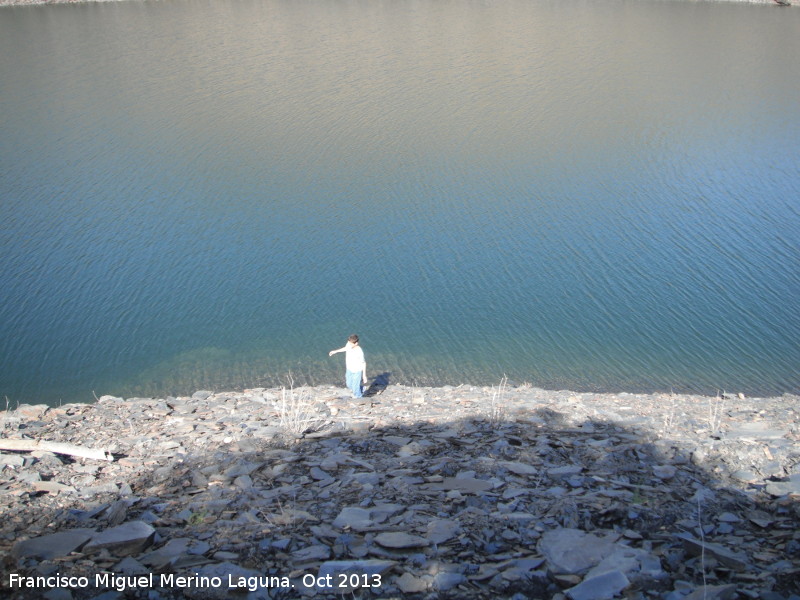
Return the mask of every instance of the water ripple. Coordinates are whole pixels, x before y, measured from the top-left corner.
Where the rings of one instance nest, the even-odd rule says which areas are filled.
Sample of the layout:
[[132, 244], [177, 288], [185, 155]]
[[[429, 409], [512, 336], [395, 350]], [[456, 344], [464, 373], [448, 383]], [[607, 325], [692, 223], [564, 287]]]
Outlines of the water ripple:
[[281, 385], [290, 371], [298, 384], [339, 381], [341, 365], [326, 356], [352, 330], [361, 333], [372, 371], [406, 383], [495, 383], [503, 374], [544, 387], [797, 393], [800, 278], [799, 120], [787, 107], [799, 96], [797, 15], [751, 7], [665, 3], [583, 5], [512, 1], [502, 6], [427, 2], [302, 4], [281, 0], [203, 3], [178, 2], [71, 7], [9, 12], [0, 22], [0, 195], [3, 211], [0, 322], [0, 392], [13, 400], [93, 399], [91, 393], [186, 394], [198, 387]]

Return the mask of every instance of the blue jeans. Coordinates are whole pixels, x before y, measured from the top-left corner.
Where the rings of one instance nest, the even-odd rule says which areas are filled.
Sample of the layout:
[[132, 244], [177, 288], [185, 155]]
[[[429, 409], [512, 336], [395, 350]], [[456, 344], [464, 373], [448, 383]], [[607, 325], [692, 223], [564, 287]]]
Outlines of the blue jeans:
[[363, 397], [361, 384], [362, 380], [362, 372], [353, 372], [348, 370], [346, 373], [346, 384], [348, 388], [352, 391], [354, 397], [360, 398]]

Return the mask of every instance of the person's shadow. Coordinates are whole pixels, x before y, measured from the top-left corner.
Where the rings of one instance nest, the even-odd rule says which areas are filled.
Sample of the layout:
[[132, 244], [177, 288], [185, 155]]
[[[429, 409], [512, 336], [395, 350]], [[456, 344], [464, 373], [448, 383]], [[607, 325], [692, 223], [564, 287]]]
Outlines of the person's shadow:
[[381, 394], [389, 384], [391, 373], [385, 372], [376, 376], [371, 383], [368, 388], [364, 389], [363, 394], [365, 396], [373, 397]]

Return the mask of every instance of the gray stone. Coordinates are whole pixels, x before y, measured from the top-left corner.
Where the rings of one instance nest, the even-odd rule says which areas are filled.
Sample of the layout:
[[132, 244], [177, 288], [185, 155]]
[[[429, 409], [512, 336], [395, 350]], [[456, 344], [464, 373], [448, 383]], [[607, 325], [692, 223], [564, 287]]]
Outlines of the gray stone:
[[153, 483], [161, 483], [166, 481], [173, 476], [173, 465], [169, 464], [158, 468], [153, 471]]
[[611, 553], [603, 559], [587, 573], [586, 579], [598, 576], [606, 572], [617, 571], [632, 579], [658, 579], [664, 576], [659, 558], [642, 549], [629, 547], [623, 544], [617, 543]]
[[727, 523], [720, 523], [716, 528], [716, 533], [722, 535], [728, 535], [734, 532], [734, 528], [731, 524]]
[[159, 570], [176, 561], [183, 555], [187, 553], [192, 540], [189, 538], [175, 538], [170, 540], [162, 547], [139, 557], [139, 561], [144, 564]]
[[629, 586], [630, 583], [626, 576], [620, 571], [609, 571], [598, 575], [585, 578], [580, 584], [566, 590], [566, 595], [572, 600], [610, 600], [620, 592]]
[[45, 600], [72, 600], [73, 596], [71, 590], [64, 588], [54, 588], [42, 594], [42, 598]]
[[133, 521], [106, 530], [93, 536], [83, 549], [86, 553], [106, 549], [118, 555], [128, 555], [140, 552], [154, 541], [155, 529], [144, 521]]
[[328, 560], [331, 556], [331, 552], [330, 548], [324, 545], [318, 544], [303, 548], [292, 553], [292, 557], [296, 562], [301, 563], [320, 560]]
[[205, 400], [209, 398], [209, 397], [213, 395], [213, 391], [203, 390], [199, 390], [201, 391], [196, 391], [192, 396], [193, 399], [198, 400]]
[[15, 467], [22, 467], [24, 464], [24, 457], [20, 455], [0, 454], [0, 465], [3, 465]]
[[406, 457], [415, 456], [421, 453], [424, 449], [423, 445], [416, 441], [410, 443], [403, 446], [397, 451], [397, 455], [401, 457]]
[[740, 517], [729, 512], [724, 512], [717, 516], [719, 521], [725, 523], [736, 523], [741, 521]]
[[614, 550], [615, 540], [608, 537], [600, 538], [595, 535], [586, 533], [580, 530], [564, 528], [548, 531], [541, 538], [538, 545], [540, 553], [545, 557], [549, 570], [555, 574], [582, 574], [598, 564]]
[[770, 591], [765, 591], [760, 593], [760, 600], [786, 600], [782, 594], [776, 592]]
[[255, 471], [261, 467], [264, 463], [252, 462], [238, 462], [224, 471], [224, 476], [231, 479], [245, 475], [250, 475]]
[[18, 542], [13, 547], [11, 553], [15, 559], [28, 558], [36, 558], [46, 560], [51, 560], [55, 558], [66, 556], [73, 552], [80, 550], [96, 533], [93, 529], [80, 528], [82, 529], [73, 529]]
[[362, 507], [344, 507], [334, 521], [333, 526], [340, 529], [349, 528], [358, 531], [362, 531], [371, 527], [373, 523], [370, 517], [370, 511]]
[[747, 515], [748, 520], [759, 527], [765, 529], [769, 527], [773, 524], [774, 520], [769, 516], [771, 515], [759, 510], [754, 511], [750, 511]]
[[[261, 588], [258, 577], [263, 581], [264, 573], [259, 571], [245, 568], [230, 562], [221, 562], [200, 567], [196, 572], [200, 577], [195, 581], [202, 582], [208, 581], [216, 577], [223, 583], [219, 588], [195, 586], [192, 588], [198, 591], [202, 590], [202, 594], [195, 594], [190, 597], [201, 597], [205, 600], [210, 598], [217, 599], [228, 599], [233, 594], [246, 594], [248, 591], [249, 579]], [[245, 597], [256, 599], [273, 597], [263, 593], [271, 590], [260, 589]], [[273, 592], [278, 591], [273, 588]]]
[[119, 489], [115, 483], [111, 482], [106, 482], [98, 485], [82, 487], [78, 491], [81, 496], [88, 497], [103, 494], [113, 494], [117, 495], [119, 493]]
[[553, 479], [567, 479], [579, 474], [583, 471], [583, 467], [579, 465], [566, 465], [561, 467], [551, 468], [547, 470], [548, 476]]
[[775, 482], [769, 482], [766, 487], [767, 493], [775, 497], [779, 497], [787, 495], [800, 495], [800, 474], [794, 474], [785, 481]]
[[418, 536], [402, 532], [383, 532], [375, 537], [375, 543], [386, 548], [400, 549], [420, 547], [428, 546], [430, 543], [428, 539]]
[[406, 571], [402, 576], [398, 577], [395, 581], [395, 583], [404, 594], [409, 594], [425, 592], [430, 586], [429, 578], [417, 577]]
[[37, 482], [41, 482], [41, 474], [37, 472], [33, 471], [23, 471], [18, 474], [16, 478], [20, 481], [30, 483]]
[[[318, 469], [328, 477], [332, 476], [325, 471], [334, 471], [338, 469], [340, 465], [346, 464], [348, 460], [348, 456], [341, 454], [333, 454], [325, 457], [320, 463]], [[312, 477], [316, 477], [314, 474], [314, 469], [312, 469]]]
[[444, 478], [441, 483], [430, 484], [431, 489], [455, 491], [471, 494], [475, 494], [489, 490], [493, 488], [492, 482], [484, 480], [468, 477], [450, 477]]
[[[349, 579], [349, 575], [366, 576], [367, 581], [371, 581], [373, 576], [378, 575], [383, 576], [386, 572], [397, 564], [395, 561], [372, 559], [366, 560], [352, 560], [326, 561], [319, 568], [317, 581], [323, 581], [329, 577], [334, 584], [336, 593], [341, 594], [352, 592], [359, 587], [364, 578], [357, 577], [359, 584], [351, 587], [350, 583], [356, 581]], [[344, 575], [346, 584], [342, 586], [337, 585], [341, 580], [339, 575]], [[325, 591], [325, 588], [316, 588], [320, 591]]]
[[391, 435], [385, 435], [380, 437], [384, 441], [397, 446], [400, 447], [404, 446], [411, 442], [412, 438], [410, 437], [403, 437]]
[[29, 405], [31, 404], [21, 404], [12, 412], [15, 416], [30, 420], [34, 419], [38, 419], [44, 415], [50, 408], [45, 404]]
[[676, 474], [677, 470], [675, 466], [669, 465], [661, 465], [653, 467], [653, 472], [656, 477], [663, 480], [669, 480], [673, 478]]
[[748, 566], [747, 556], [745, 554], [732, 551], [719, 544], [706, 542], [693, 538], [690, 534], [683, 533], [676, 536], [682, 541], [687, 552], [694, 556], [699, 556], [703, 554], [714, 558], [727, 567], [737, 570], [745, 570]]
[[127, 557], [115, 565], [114, 570], [117, 573], [125, 575], [144, 575], [152, 572], [140, 562], [132, 557]]
[[130, 506], [130, 502], [126, 500], [118, 500], [110, 505], [104, 512], [105, 518], [109, 526], [114, 526], [119, 525], [125, 521], [127, 514], [127, 510]]
[[380, 483], [381, 477], [378, 473], [373, 472], [367, 473], [362, 472], [360, 473], [355, 473], [351, 476], [353, 480], [363, 486], [370, 485], [377, 485]]
[[32, 481], [30, 484], [35, 491], [39, 491], [51, 493], [76, 493], [76, 489], [71, 486], [59, 483], [55, 481]]
[[733, 472], [731, 476], [735, 479], [742, 482], [749, 483], [758, 481], [760, 478], [758, 474], [753, 471], [749, 470], [745, 470], [741, 469]]
[[208, 552], [211, 548], [210, 544], [204, 541], [193, 540], [188, 549], [187, 552], [190, 555], [202, 555]]
[[239, 554], [235, 552], [223, 551], [218, 551], [213, 554], [213, 559], [224, 562], [227, 561], [233, 561], [239, 559]]
[[437, 519], [430, 522], [427, 527], [426, 538], [432, 543], [437, 544], [441, 544], [450, 540], [457, 536], [461, 529], [459, 524], [455, 521], [444, 519]]
[[374, 522], [379, 523], [384, 521], [389, 517], [403, 510], [405, 507], [399, 504], [377, 504], [369, 509], [370, 517]]
[[284, 551], [291, 545], [291, 538], [282, 538], [277, 540], [272, 541], [267, 544], [268, 547], [274, 548], [279, 550]]
[[233, 482], [234, 486], [244, 491], [252, 490], [254, 486], [252, 478], [248, 475], [239, 475]]
[[752, 421], [754, 422], [740, 423], [734, 428], [729, 429], [725, 437], [728, 438], [740, 438], [757, 440], [774, 439], [779, 439], [784, 437], [788, 432], [785, 430], [775, 429], [767, 423], [762, 421]]
[[309, 472], [310, 475], [314, 480], [319, 481], [329, 480], [332, 479], [331, 475], [325, 471], [318, 467], [312, 467]]
[[538, 469], [531, 465], [519, 462], [513, 462], [503, 461], [498, 464], [503, 467], [515, 474], [524, 476], [535, 475], [538, 473]]
[[691, 454], [691, 462], [696, 465], [701, 467], [704, 466], [707, 459], [707, 453], [704, 449], [700, 448], [696, 448]]
[[433, 577], [432, 587], [439, 591], [447, 591], [467, 581], [466, 578], [463, 574], [455, 572], [439, 572]]
[[726, 585], [720, 585], [702, 586], [683, 598], [685, 600], [731, 600], [736, 597], [736, 584], [728, 584]]

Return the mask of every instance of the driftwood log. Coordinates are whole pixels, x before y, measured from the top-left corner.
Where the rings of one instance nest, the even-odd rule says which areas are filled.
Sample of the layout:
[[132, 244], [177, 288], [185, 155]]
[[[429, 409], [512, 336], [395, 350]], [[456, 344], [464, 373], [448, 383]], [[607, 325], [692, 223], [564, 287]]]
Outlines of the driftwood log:
[[93, 449], [64, 443], [36, 440], [0, 438], [0, 450], [25, 451], [45, 451], [60, 454], [64, 454], [72, 456], [100, 460], [113, 461], [113, 457], [110, 453], [103, 449]]

